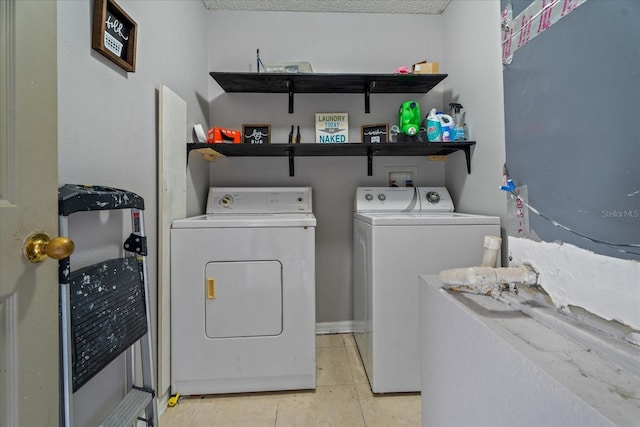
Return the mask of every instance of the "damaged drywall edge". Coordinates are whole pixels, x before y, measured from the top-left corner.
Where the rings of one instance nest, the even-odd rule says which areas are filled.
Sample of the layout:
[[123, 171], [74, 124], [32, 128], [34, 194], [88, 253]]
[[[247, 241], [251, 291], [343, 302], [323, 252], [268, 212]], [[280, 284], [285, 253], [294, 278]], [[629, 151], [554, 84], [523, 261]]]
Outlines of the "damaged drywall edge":
[[529, 264], [538, 272], [540, 285], [548, 294], [557, 308], [565, 310], [570, 306], [580, 307], [604, 319], [619, 322], [640, 332], [640, 262], [632, 260], [625, 260], [597, 254], [570, 244], [562, 243], [537, 242], [523, 238], [509, 237], [508, 242], [510, 266]]

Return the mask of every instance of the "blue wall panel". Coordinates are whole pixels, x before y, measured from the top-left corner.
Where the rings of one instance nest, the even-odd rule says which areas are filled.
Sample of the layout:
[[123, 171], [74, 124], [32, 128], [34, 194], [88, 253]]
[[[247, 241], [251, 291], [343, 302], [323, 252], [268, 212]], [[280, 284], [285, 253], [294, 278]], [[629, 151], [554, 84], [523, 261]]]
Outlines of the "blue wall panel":
[[[514, 53], [513, 61], [504, 70], [507, 167], [515, 185], [528, 185], [529, 202], [545, 215], [577, 232], [602, 241], [640, 244], [640, 4], [637, 0], [625, 1], [589, 0]], [[564, 230], [533, 213], [530, 217], [531, 229], [545, 241], [564, 241], [602, 254], [623, 258], [640, 259], [640, 248], [623, 248], [636, 254], [623, 253], [610, 246], [595, 243]], [[513, 1], [514, 17], [529, 5], [531, 1]]]

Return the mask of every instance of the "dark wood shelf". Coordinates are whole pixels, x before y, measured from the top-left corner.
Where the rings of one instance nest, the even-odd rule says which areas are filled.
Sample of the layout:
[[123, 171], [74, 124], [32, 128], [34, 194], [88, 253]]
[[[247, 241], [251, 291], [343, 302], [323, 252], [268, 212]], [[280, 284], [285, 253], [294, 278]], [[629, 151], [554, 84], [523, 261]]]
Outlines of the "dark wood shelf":
[[[375, 93], [385, 94], [396, 93], [427, 93], [448, 76], [445, 74], [364, 74], [316, 73], [272, 73], [210, 72], [211, 76], [226, 93], [289, 93], [289, 113], [293, 113], [294, 93], [363, 93], [365, 97], [365, 112], [370, 113], [370, 94]], [[445, 156], [457, 151], [465, 152], [468, 173], [470, 173], [471, 147], [475, 145], [475, 140], [457, 143], [430, 143], [412, 142], [375, 144], [365, 143], [323, 144], [310, 143], [298, 144], [265, 144], [261, 145], [243, 144], [205, 144], [197, 143], [187, 144], [188, 153], [195, 150], [202, 154], [208, 160], [226, 156], [285, 156], [289, 158], [289, 175], [294, 176], [294, 156], [366, 156], [368, 161], [368, 175], [372, 176], [373, 156]]]
[[294, 156], [368, 156], [368, 175], [372, 176], [372, 156], [445, 156], [457, 151], [461, 151], [465, 153], [468, 173], [470, 173], [470, 163], [471, 147], [475, 145], [476, 141], [465, 141], [467, 142], [443, 143], [422, 143], [418, 142], [373, 144], [369, 143], [321, 144], [312, 143], [294, 144], [213, 144], [193, 143], [187, 144], [187, 152], [196, 151], [203, 155], [207, 160], [213, 160], [218, 157], [233, 156], [275, 157], [280, 156], [289, 156], [289, 174], [294, 177]]
[[322, 73], [258, 73], [224, 72], [210, 72], [211, 77], [218, 83], [225, 92], [266, 93], [289, 93], [289, 113], [293, 113], [293, 101], [295, 93], [365, 93], [365, 112], [370, 113], [370, 93], [426, 93], [447, 77], [447, 74], [356, 74]]

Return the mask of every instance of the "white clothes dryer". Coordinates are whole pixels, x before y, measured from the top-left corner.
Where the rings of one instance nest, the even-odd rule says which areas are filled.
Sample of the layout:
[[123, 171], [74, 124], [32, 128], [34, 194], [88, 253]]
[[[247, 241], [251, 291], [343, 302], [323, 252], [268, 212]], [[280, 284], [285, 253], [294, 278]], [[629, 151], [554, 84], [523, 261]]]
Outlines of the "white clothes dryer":
[[444, 187], [397, 188], [375, 187], [361, 187], [356, 190], [354, 214], [353, 269], [355, 339], [373, 393], [416, 392], [421, 390], [420, 338], [419, 331], [419, 274], [437, 274], [443, 269], [481, 265], [484, 235], [500, 235], [500, 217], [456, 213], [450, 194]]
[[312, 190], [307, 187], [290, 188], [210, 188], [206, 215], [173, 221], [171, 233], [171, 369], [172, 391], [186, 395], [301, 389], [314, 389], [316, 384], [315, 339], [315, 218], [312, 212]]

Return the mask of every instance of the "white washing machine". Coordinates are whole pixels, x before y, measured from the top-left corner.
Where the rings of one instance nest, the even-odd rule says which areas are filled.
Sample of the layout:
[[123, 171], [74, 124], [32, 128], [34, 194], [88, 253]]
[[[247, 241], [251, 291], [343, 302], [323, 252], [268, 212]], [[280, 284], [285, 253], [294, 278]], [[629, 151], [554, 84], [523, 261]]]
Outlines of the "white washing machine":
[[443, 187], [398, 188], [376, 187], [359, 187], [355, 195], [353, 264], [355, 340], [373, 393], [416, 392], [421, 390], [419, 291], [418, 276], [422, 274], [436, 274], [445, 269], [481, 265], [484, 239], [486, 235], [500, 236], [500, 217], [456, 213], [449, 192]]
[[186, 395], [301, 389], [314, 389], [316, 384], [315, 339], [315, 218], [312, 212], [312, 188], [210, 188], [206, 215], [173, 221], [171, 233], [171, 374], [173, 391]]

